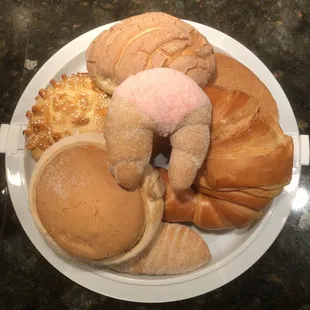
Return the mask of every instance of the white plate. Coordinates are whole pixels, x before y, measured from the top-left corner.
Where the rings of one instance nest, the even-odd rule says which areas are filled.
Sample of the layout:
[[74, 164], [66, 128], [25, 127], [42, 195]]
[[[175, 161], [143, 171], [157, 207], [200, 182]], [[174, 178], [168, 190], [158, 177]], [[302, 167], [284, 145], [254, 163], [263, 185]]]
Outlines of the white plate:
[[209, 246], [213, 257], [210, 263], [197, 271], [185, 275], [165, 277], [151, 276], [131, 276], [69, 263], [55, 254], [44, 241], [34, 224], [28, 209], [27, 196], [27, 186], [34, 164], [29, 153], [23, 150], [24, 141], [21, 133], [22, 125], [26, 123], [25, 112], [33, 103], [39, 89], [46, 86], [52, 78], [59, 79], [63, 73], [69, 74], [86, 71], [85, 58], [85, 51], [92, 40], [102, 31], [111, 27], [114, 23], [97, 28], [79, 37], [65, 46], [50, 59], [46, 63], [37, 73], [27, 87], [20, 100], [13, 115], [7, 138], [6, 155], [6, 170], [10, 194], [17, 215], [26, 233], [37, 249], [53, 266], [70, 279], [85, 287], [101, 294], [124, 300], [146, 302], [164, 302], [184, 299], [196, 296], [213, 290], [229, 282], [241, 274], [256, 262], [265, 252], [273, 242], [281, 230], [290, 212], [292, 200], [298, 186], [300, 174], [299, 135], [297, 124], [293, 112], [286, 96], [274, 77], [261, 61], [245, 47], [230, 37], [214, 29], [197, 23], [189, 22], [199, 31], [204, 34], [215, 48], [230, 55], [251, 69], [265, 84], [269, 88], [279, 107], [280, 122], [284, 131], [294, 137], [295, 146], [293, 176], [292, 182], [279, 197], [275, 199], [263, 218], [248, 229], [225, 232], [200, 233]]

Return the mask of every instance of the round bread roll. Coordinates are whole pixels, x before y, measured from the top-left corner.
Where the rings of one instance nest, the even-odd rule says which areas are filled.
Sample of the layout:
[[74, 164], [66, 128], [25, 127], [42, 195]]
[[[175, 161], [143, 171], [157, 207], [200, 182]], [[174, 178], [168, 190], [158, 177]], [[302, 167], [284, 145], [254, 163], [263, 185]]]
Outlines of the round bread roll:
[[63, 138], [70, 135], [86, 132], [95, 132], [102, 133], [104, 121], [110, 97], [95, 86], [87, 73], [78, 73], [70, 76], [62, 75], [62, 79], [58, 82], [54, 80], [50, 81], [51, 85], [46, 88], [39, 91], [39, 95], [35, 99], [35, 103], [26, 114], [29, 121], [27, 128], [24, 132], [26, 140], [26, 147], [31, 153], [34, 159], [38, 160], [45, 150], [58, 141]]
[[170, 15], [158, 12], [153, 12], [131, 17], [124, 20], [108, 30], [102, 32], [90, 45], [87, 51], [87, 70], [97, 86], [106, 92], [112, 94], [115, 87], [125, 80], [128, 76], [144, 70], [160, 67], [168, 67], [183, 72], [195, 80], [201, 87], [205, 86], [215, 70], [215, 60], [212, 47], [205, 37], [188, 24]]
[[31, 178], [29, 188], [30, 211], [39, 230], [50, 246], [57, 252], [66, 258], [95, 265], [106, 265], [124, 262], [136, 256], [151, 242], [159, 227], [163, 212], [163, 197], [164, 187], [158, 172], [149, 165], [146, 169], [138, 189], [130, 192], [119, 187], [109, 171], [106, 156], [106, 145], [102, 134], [86, 133], [78, 135], [67, 137], [50, 147], [41, 157]]

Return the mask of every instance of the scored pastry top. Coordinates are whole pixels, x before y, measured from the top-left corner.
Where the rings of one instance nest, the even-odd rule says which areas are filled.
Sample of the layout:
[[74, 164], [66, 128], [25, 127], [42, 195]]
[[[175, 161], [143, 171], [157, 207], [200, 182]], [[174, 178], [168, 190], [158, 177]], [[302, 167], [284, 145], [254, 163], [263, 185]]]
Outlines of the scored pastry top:
[[188, 24], [170, 15], [158, 12], [153, 12], [132, 17], [124, 20], [108, 30], [104, 31], [92, 42], [87, 51], [87, 68], [91, 77], [95, 82], [97, 86], [107, 92], [112, 93], [115, 87], [125, 80], [128, 76], [144, 70], [159, 67], [168, 67], [182, 72], [193, 78], [200, 86], [205, 86], [215, 70], [215, 58], [213, 54], [213, 48], [204, 36]]

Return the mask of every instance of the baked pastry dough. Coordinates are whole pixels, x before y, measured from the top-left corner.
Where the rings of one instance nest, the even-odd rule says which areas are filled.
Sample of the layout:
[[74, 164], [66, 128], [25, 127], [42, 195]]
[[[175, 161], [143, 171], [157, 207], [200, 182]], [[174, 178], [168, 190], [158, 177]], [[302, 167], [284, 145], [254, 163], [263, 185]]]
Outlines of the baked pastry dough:
[[120, 185], [127, 189], [132, 190], [136, 188], [145, 168], [149, 163], [152, 150], [153, 132], [165, 137], [169, 136], [172, 144], [172, 152], [169, 164], [169, 176], [173, 188], [178, 189], [189, 188], [195, 178], [197, 170], [201, 167], [209, 146], [209, 127], [211, 120], [211, 105], [208, 97], [200, 87], [190, 78], [181, 72], [166, 68], [157, 68], [143, 71], [129, 77], [114, 91], [106, 118], [104, 134], [107, 142], [107, 151], [110, 170]]
[[191, 221], [201, 228], [208, 229], [240, 228], [250, 224], [262, 215], [262, 211], [283, 189], [291, 181], [293, 161], [293, 143], [292, 138], [284, 134], [280, 126], [274, 118], [269, 114], [265, 108], [258, 106], [257, 101], [242, 92], [236, 91], [228, 91], [218, 86], [208, 85], [205, 89], [213, 105], [213, 115], [211, 129], [211, 142], [209, 152], [202, 167], [198, 172], [193, 187], [187, 191], [176, 192], [171, 189], [166, 171], [162, 170], [161, 175], [166, 184], [164, 220], [174, 222]]
[[114, 88], [123, 82], [128, 76], [147, 69], [162, 67], [166, 67], [180, 71], [192, 78], [201, 86], [205, 86], [215, 70], [215, 60], [212, 47], [205, 37], [191, 26], [177, 18], [167, 14], [159, 12], [151, 12], [126, 19], [107, 30], [102, 32], [90, 45], [87, 51], [87, 70], [97, 86], [108, 93], [113, 93]]
[[145, 170], [139, 188], [134, 192], [127, 192], [119, 187], [109, 172], [105, 157], [105, 140], [102, 134], [94, 133], [84, 133], [65, 138], [51, 146], [40, 158], [31, 177], [29, 188], [29, 194], [30, 210], [36, 225], [48, 244], [58, 253], [68, 259], [94, 265], [103, 266], [122, 263], [134, 257], [146, 248], [156, 234], [160, 225], [163, 212], [163, 196], [164, 188], [158, 172], [149, 165]]
[[110, 268], [120, 272], [143, 275], [173, 275], [186, 273], [197, 269], [208, 263], [211, 258], [211, 254], [207, 245], [203, 239], [191, 228], [181, 224], [163, 223], [156, 235], [148, 247], [137, 256], [123, 263], [116, 265], [111, 265]]
[[75, 134], [86, 132], [103, 132], [105, 113], [110, 100], [109, 96], [97, 88], [87, 73], [78, 73], [70, 76], [62, 75], [62, 79], [58, 82], [51, 80], [51, 86], [39, 91], [39, 95], [35, 98], [36, 102], [26, 114], [29, 121], [28, 126], [24, 133], [26, 137], [26, 148], [30, 150], [34, 159], [38, 160], [44, 151], [53, 144], [64, 137]]
[[47, 243], [59, 254], [67, 259], [99, 267], [107, 267], [122, 272], [148, 275], [179, 274], [192, 271], [206, 264], [212, 258], [208, 246], [198, 234], [188, 227], [178, 224], [162, 224], [164, 186], [158, 172], [150, 166], [146, 167], [138, 189], [131, 192], [121, 189], [109, 173], [105, 156], [105, 140], [101, 134], [89, 133], [85, 133], [67, 137], [50, 147], [41, 157], [31, 178], [29, 188], [30, 210], [35, 223]]
[[210, 84], [214, 84], [222, 87], [230, 91], [239, 91], [245, 93], [256, 100], [257, 104], [262, 107], [266, 109], [274, 119], [278, 120], [279, 116], [278, 111], [277, 104], [272, 95], [268, 89], [260, 79], [250, 70], [245, 66], [239, 62], [235, 59], [226, 55], [219, 53], [215, 53], [216, 61], [216, 74], [213, 75], [210, 81]]
[[211, 85], [204, 88], [211, 101], [213, 108], [213, 115], [211, 129], [211, 144], [210, 151], [205, 161], [206, 165], [203, 169], [206, 183], [214, 189], [230, 189], [259, 188], [272, 189], [282, 187], [290, 182], [292, 174], [293, 154], [293, 142], [291, 137], [284, 134], [279, 124], [264, 107], [259, 106], [256, 100], [239, 91], [228, 91], [221, 87]]

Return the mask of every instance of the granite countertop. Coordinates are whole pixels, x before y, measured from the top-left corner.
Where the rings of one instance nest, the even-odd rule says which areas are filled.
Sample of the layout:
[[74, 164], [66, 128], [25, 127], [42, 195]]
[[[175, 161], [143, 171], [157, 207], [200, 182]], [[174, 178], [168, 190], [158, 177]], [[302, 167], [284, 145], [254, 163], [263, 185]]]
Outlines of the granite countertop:
[[[95, 27], [133, 15], [150, 11], [163, 11], [179, 17], [205, 24], [220, 30], [240, 41], [257, 55], [274, 74], [288, 96], [296, 116], [301, 133], [310, 134], [309, 122], [310, 116], [310, 82], [309, 78], [310, 56], [310, 0], [208, 0], [177, 0], [173, 1], [147, 0], [124, 1], [120, 0], [103, 1], [77, 0], [0, 0], [0, 123], [9, 123], [13, 112], [20, 96], [30, 80], [41, 66], [59, 49], [73, 39]], [[238, 278], [225, 286], [208, 294], [188, 300], [169, 304], [153, 305], [129, 303], [98, 295], [74, 283], [60, 273], [46, 261], [31, 243], [19, 223], [10, 200], [6, 185], [4, 155], [0, 156], [0, 220], [6, 218], [4, 229], [3, 256], [0, 268], [0, 309], [147, 309], [253, 309], [277, 309], [310, 310], [310, 202], [309, 197], [310, 167], [303, 167], [300, 186], [289, 218], [278, 238], [257, 263]], [[25, 66], [26, 61], [33, 66]]]

